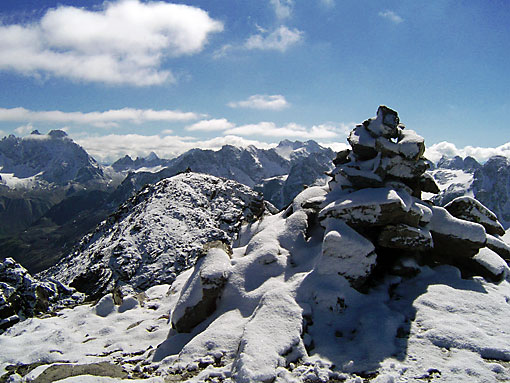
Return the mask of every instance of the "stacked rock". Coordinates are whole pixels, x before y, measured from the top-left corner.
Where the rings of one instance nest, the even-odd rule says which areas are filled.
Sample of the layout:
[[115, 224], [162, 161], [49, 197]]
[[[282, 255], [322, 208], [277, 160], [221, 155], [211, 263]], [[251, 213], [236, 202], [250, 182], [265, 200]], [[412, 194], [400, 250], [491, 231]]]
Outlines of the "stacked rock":
[[446, 209], [421, 200], [421, 192], [438, 193], [439, 189], [434, 180], [426, 171], [430, 164], [423, 156], [425, 149], [424, 139], [400, 123], [397, 112], [385, 106], [380, 106], [376, 116], [355, 127], [347, 139], [352, 148], [339, 152], [334, 162], [336, 167], [331, 174], [328, 195], [305, 202], [310, 206], [318, 207], [319, 219], [326, 230], [324, 235], [321, 260], [316, 271], [323, 274], [341, 274], [355, 287], [361, 287], [376, 267], [398, 274], [407, 274], [419, 271], [418, 262], [455, 264], [466, 271], [494, 279], [502, 278], [507, 272], [508, 267], [501, 257], [509, 259], [508, 246], [497, 236], [504, 232], [495, 215], [477, 201], [468, 197], [463, 197], [462, 201], [453, 201]]
[[400, 123], [397, 112], [385, 106], [380, 106], [377, 112], [377, 117], [366, 120], [361, 125], [357, 125], [350, 134], [348, 140], [352, 148], [338, 153], [334, 162], [337, 167], [337, 171], [349, 182], [341, 187], [350, 187], [357, 190], [369, 187], [393, 186], [405, 189], [414, 196], [420, 198], [422, 192], [438, 193], [439, 189], [431, 176], [424, 172], [429, 168], [427, 160], [422, 157], [425, 150], [424, 139], [412, 130], [406, 129], [404, 125]]

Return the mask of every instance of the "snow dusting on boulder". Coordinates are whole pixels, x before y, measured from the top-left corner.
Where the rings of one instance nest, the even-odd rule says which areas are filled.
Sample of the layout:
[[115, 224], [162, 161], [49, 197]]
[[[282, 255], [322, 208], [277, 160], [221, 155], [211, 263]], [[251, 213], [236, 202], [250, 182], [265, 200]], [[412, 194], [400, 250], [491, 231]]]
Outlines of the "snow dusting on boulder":
[[173, 282], [177, 274], [193, 266], [204, 245], [212, 241], [220, 241], [230, 244], [235, 240], [242, 224], [257, 219], [264, 214], [266, 205], [260, 195], [247, 187], [236, 182], [203, 174], [191, 173], [184, 173], [147, 186], [124, 204], [92, 233], [85, 237], [73, 253], [54, 267], [40, 274], [44, 277], [50, 276], [67, 284], [95, 299], [117, 287], [129, 293], [130, 289], [141, 290], [157, 284]]

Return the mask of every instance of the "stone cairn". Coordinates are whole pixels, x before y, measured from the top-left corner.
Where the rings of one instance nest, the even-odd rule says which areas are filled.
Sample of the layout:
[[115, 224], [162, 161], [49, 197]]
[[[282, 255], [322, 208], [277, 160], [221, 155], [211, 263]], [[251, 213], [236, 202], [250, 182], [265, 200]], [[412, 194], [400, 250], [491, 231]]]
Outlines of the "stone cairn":
[[334, 163], [336, 167], [330, 174], [329, 191], [326, 195], [307, 201], [308, 207], [315, 207], [322, 226], [326, 229], [323, 241], [322, 256], [317, 268], [318, 273], [343, 275], [356, 288], [363, 288], [371, 277], [379, 274], [414, 275], [420, 270], [419, 265], [451, 264], [459, 267], [463, 276], [479, 275], [496, 282], [506, 276], [508, 268], [506, 262], [510, 260], [510, 247], [498, 237], [505, 233], [496, 216], [478, 201], [470, 197], [459, 197], [442, 208], [421, 199], [422, 192], [438, 194], [439, 190], [432, 176], [426, 173], [430, 162], [423, 157], [425, 146], [423, 138], [400, 123], [397, 112], [385, 106], [379, 106], [376, 117], [367, 120], [353, 129], [348, 138], [351, 148], [338, 153]]

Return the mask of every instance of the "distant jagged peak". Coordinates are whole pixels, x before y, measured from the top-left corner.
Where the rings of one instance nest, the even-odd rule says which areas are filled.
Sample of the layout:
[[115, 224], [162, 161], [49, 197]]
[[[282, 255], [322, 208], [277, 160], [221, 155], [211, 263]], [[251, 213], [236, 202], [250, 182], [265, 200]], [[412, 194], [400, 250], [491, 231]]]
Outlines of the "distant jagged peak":
[[310, 140], [303, 142], [298, 140], [294, 141], [291, 141], [287, 139], [283, 139], [274, 150], [282, 157], [286, 159], [291, 159], [291, 157], [296, 155], [301, 156], [319, 152], [325, 149], [314, 140]]
[[48, 134], [48, 136], [54, 139], [58, 139], [67, 138], [68, 136], [68, 135], [65, 131], [56, 129], [58, 130], [51, 130]]
[[495, 155], [495, 156], [490, 157], [484, 165], [484, 167], [504, 166], [510, 166], [510, 161], [507, 157], [499, 155]]
[[160, 159], [158, 155], [153, 151], [151, 151], [151, 153], [146, 157], [145, 158], [146, 161], [153, 161], [158, 160]]
[[455, 170], [474, 171], [478, 169], [482, 166], [476, 159], [470, 156], [463, 158], [458, 155], [451, 157], [443, 155], [437, 164], [437, 168], [442, 168]]
[[[63, 186], [70, 182], [88, 183], [89, 181], [101, 183], [101, 187], [106, 181], [102, 170], [96, 160], [89, 155], [86, 150], [71, 139], [64, 130], [52, 130], [47, 134], [41, 134], [36, 130], [29, 135], [24, 137], [9, 136], [0, 141], [0, 166], [2, 166], [2, 173], [10, 173], [17, 180], [36, 176], [39, 180]], [[21, 187], [22, 183], [15, 182], [10, 186]]]

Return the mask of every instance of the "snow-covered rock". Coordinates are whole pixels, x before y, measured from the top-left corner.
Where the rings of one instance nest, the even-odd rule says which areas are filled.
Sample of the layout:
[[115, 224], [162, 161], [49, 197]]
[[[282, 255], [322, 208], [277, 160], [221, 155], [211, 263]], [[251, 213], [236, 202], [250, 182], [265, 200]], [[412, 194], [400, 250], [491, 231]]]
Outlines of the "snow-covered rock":
[[178, 273], [193, 266], [204, 244], [216, 240], [231, 244], [237, 236], [243, 222], [249, 222], [262, 216], [266, 206], [260, 195], [247, 187], [236, 182], [203, 174], [191, 173], [184, 173], [161, 181], [154, 185], [148, 185], [124, 204], [92, 233], [84, 238], [73, 253], [54, 267], [42, 273], [42, 277], [50, 276], [72, 286], [91, 297], [96, 298], [118, 286], [126, 285], [138, 290], [162, 283], [171, 283]]
[[83, 300], [82, 296], [71, 289], [55, 281], [42, 281], [35, 278], [29, 274], [27, 270], [11, 258], [7, 258], [0, 262], [0, 332], [8, 328], [21, 320], [67, 305], [79, 303]]
[[320, 217], [325, 218], [332, 217], [341, 219], [353, 226], [361, 226], [369, 224], [379, 226], [387, 225], [393, 222], [409, 223], [415, 226], [419, 223], [420, 217], [411, 207], [413, 202], [410, 196], [396, 190], [388, 188], [363, 189], [344, 195], [338, 199], [324, 207], [320, 213]]
[[344, 276], [354, 287], [362, 284], [375, 266], [376, 262], [375, 246], [367, 239], [354, 230], [341, 220], [329, 218], [321, 223], [326, 226], [322, 247], [322, 255], [316, 267], [316, 271], [320, 274], [326, 275], [331, 274]]
[[[231, 271], [230, 256], [223, 248], [221, 241], [217, 245], [208, 248], [203, 256], [197, 261], [196, 266], [187, 286], [182, 292], [175, 309], [172, 313], [172, 327], [179, 332], [189, 332], [198, 324], [209, 317], [216, 310], [216, 303], [220, 296], [223, 288], [227, 281]], [[228, 248], [227, 252], [232, 252]]]
[[507, 275], [510, 270], [507, 264], [497, 253], [493, 251], [488, 248], [482, 248], [472, 259], [481, 266], [477, 271], [484, 277], [489, 280], [496, 281], [500, 281]]
[[432, 219], [429, 227], [435, 242], [434, 251], [444, 254], [457, 254], [460, 256], [472, 257], [481, 248], [485, 246], [486, 242], [486, 233], [484, 227], [479, 224], [457, 218], [451, 215], [446, 209], [439, 207], [432, 207], [433, 213]]
[[508, 262], [510, 262], [510, 246], [506, 241], [510, 242], [508, 239], [504, 240], [500, 237], [487, 234], [487, 241], [486, 246], [490, 249], [495, 252]]
[[497, 235], [504, 235], [505, 231], [502, 226], [498, 221], [496, 215], [480, 203], [480, 202], [470, 196], [456, 197], [454, 200], [445, 205], [445, 209], [454, 216], [461, 219], [481, 224], [485, 229], [488, 234]]

